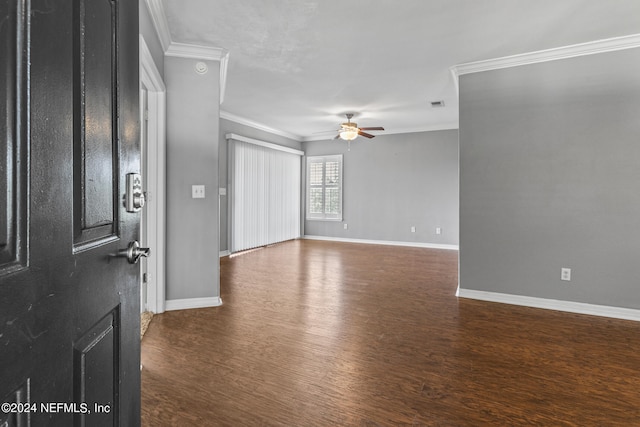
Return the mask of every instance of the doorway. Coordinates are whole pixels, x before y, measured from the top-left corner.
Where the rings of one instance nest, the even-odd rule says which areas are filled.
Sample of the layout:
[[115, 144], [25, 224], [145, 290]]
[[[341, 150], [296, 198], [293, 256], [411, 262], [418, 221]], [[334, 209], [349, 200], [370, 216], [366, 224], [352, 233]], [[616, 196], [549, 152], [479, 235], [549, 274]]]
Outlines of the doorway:
[[142, 146], [141, 168], [146, 190], [146, 202], [145, 213], [141, 225], [140, 236], [143, 241], [142, 246], [151, 248], [152, 254], [141, 266], [141, 312], [146, 310], [155, 313], [163, 313], [165, 308], [165, 229], [166, 149], [166, 87], [142, 35], [139, 36], [140, 50], [141, 136]]

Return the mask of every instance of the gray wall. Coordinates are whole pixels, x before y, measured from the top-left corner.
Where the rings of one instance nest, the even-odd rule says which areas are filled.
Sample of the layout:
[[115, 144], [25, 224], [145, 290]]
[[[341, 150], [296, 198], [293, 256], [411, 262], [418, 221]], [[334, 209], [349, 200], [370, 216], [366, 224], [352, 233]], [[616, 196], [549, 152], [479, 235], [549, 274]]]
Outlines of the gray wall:
[[[220, 188], [228, 188], [228, 142], [225, 137], [226, 134], [231, 133], [296, 149], [303, 150], [302, 143], [295, 140], [254, 128], [225, 119], [220, 119], [219, 142], [219, 162], [218, 164]], [[220, 196], [220, 251], [227, 251], [229, 248], [228, 235], [228, 196]]]
[[[166, 296], [168, 300], [219, 296], [219, 269], [218, 256], [219, 252], [218, 213], [218, 172], [216, 167], [218, 163], [219, 113], [219, 63], [214, 61], [204, 61], [209, 67], [209, 72], [201, 76], [194, 71], [196, 60], [171, 57], [166, 57], [164, 69], [167, 97], [167, 273]], [[206, 199], [191, 199], [191, 188], [192, 184], [204, 184], [206, 188]]]
[[139, 30], [145, 41], [153, 58], [155, 64], [161, 76], [164, 76], [164, 52], [152, 20], [151, 16], [144, 0], [139, 0]]
[[[460, 76], [460, 288], [639, 309], [640, 303], [640, 110], [640, 48]], [[572, 268], [572, 282], [560, 282], [560, 267]]]
[[[347, 151], [347, 141], [337, 140], [304, 142], [304, 151], [307, 156], [344, 154], [343, 161], [344, 184], [343, 191], [343, 221], [305, 221], [305, 235], [323, 236], [356, 239], [445, 244], [458, 245], [458, 130], [447, 130], [406, 134], [380, 135], [370, 141], [360, 137], [351, 143], [351, 151]], [[442, 227], [442, 235], [436, 235], [435, 227]], [[411, 226], [416, 226], [416, 233], [411, 232]], [[344, 230], [343, 223], [348, 223], [348, 229]]]

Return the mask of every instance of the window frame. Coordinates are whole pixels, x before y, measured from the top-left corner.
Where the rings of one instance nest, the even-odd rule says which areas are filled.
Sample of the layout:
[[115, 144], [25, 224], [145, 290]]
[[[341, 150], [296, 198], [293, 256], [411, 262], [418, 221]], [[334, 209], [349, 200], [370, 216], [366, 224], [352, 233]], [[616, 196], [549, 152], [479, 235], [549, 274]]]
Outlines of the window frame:
[[[311, 156], [307, 156], [306, 161], [306, 183], [305, 187], [306, 193], [305, 202], [305, 219], [315, 221], [342, 221], [343, 217], [343, 155], [338, 153], [337, 155]], [[337, 187], [339, 194], [339, 213], [326, 213], [326, 206], [327, 189], [336, 189]], [[311, 213], [310, 209], [311, 199], [311, 189], [316, 188], [322, 189], [322, 199], [323, 213]], [[326, 181], [326, 175], [327, 171], [326, 164], [337, 161], [339, 165], [338, 176], [338, 181], [337, 185], [329, 185]], [[311, 184], [311, 164], [318, 164], [322, 163], [322, 184]]]

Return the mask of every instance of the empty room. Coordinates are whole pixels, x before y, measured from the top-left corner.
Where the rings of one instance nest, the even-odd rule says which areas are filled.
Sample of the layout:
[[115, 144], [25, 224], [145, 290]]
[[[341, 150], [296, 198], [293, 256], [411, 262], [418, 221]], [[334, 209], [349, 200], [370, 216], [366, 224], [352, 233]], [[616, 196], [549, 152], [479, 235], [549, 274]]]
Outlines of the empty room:
[[9, 0], [0, 6], [1, 74], [6, 101], [0, 109], [5, 154], [0, 179], [4, 192], [0, 225], [0, 426], [28, 425], [59, 426], [640, 426], [640, 2], [636, 0], [369, 0], [116, 0], [60, 2]]
[[[142, 341], [142, 419], [150, 425], [634, 425], [640, 417], [638, 262], [639, 244], [638, 139], [640, 128], [640, 56], [636, 2], [557, 2], [354, 2], [184, 3], [149, 1], [148, 37], [160, 34], [167, 99], [167, 244], [165, 313], [155, 315]], [[206, 184], [206, 200], [191, 199], [190, 184]], [[207, 107], [221, 119], [198, 121]], [[198, 81], [198, 61], [209, 69]]]

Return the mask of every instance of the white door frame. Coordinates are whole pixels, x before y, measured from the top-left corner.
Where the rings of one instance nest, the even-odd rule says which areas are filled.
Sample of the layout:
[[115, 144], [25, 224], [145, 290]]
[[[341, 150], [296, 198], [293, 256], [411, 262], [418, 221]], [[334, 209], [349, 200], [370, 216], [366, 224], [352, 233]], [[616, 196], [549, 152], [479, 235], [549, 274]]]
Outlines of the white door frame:
[[156, 313], [161, 313], [165, 311], [165, 259], [166, 171], [166, 87], [142, 35], [139, 38], [140, 50], [140, 84], [148, 93], [148, 124], [147, 147], [148, 181], [146, 187], [148, 201], [144, 209], [147, 209], [147, 240], [152, 253], [147, 261], [147, 310]]

